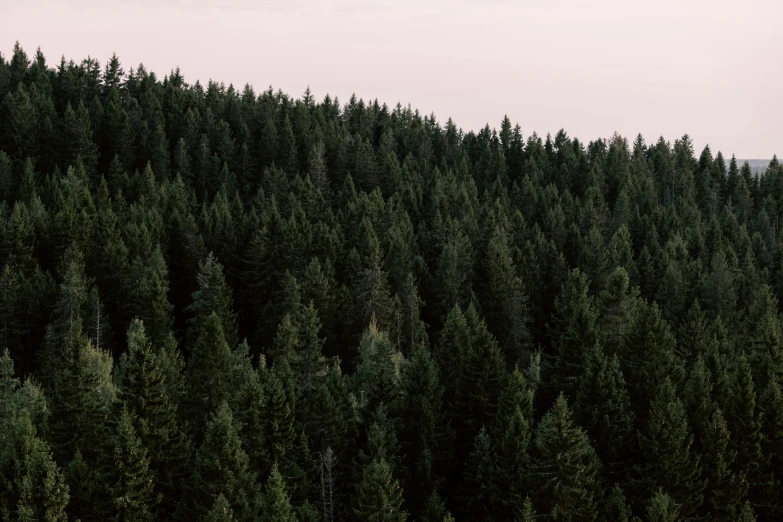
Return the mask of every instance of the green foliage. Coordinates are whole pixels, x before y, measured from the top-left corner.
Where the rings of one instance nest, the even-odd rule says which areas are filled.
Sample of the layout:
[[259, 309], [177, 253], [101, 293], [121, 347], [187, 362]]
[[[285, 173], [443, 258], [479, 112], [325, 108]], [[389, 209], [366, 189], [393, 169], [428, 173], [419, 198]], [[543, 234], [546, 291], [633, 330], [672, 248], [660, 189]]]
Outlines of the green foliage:
[[477, 520], [754, 520], [781, 520], [780, 484], [783, 477], [783, 240], [778, 225], [783, 204], [783, 165], [775, 157], [761, 173], [707, 148], [697, 157], [690, 136], [652, 142], [618, 136], [583, 143], [565, 133], [525, 136], [509, 119], [469, 132], [408, 107], [358, 99], [291, 97], [280, 91], [187, 81], [177, 68], [161, 78], [141, 65], [124, 70], [116, 55], [104, 67], [91, 58], [48, 65], [40, 50], [29, 57], [18, 43], [0, 63], [0, 354], [0, 518], [11, 520], [175, 519], [180, 520], [403, 520]]
[[283, 479], [278, 470], [277, 466], [273, 466], [272, 470], [267, 481], [265, 493], [263, 499], [263, 515], [261, 519], [264, 522], [296, 522], [297, 519], [292, 508], [288, 497]]
[[109, 449], [99, 457], [99, 474], [96, 478], [96, 487], [104, 491], [107, 505], [103, 506], [97, 505], [93, 507], [96, 513], [102, 510], [107, 519], [122, 521], [148, 521], [154, 519], [153, 510], [159, 500], [155, 493], [155, 480], [150, 470], [147, 452], [133, 426], [132, 416], [124, 407], [119, 416]]
[[647, 469], [643, 476], [648, 484], [647, 491], [652, 493], [657, 487], [661, 487], [679, 507], [679, 512], [686, 517], [697, 510], [703, 501], [704, 482], [701, 476], [701, 465], [698, 457], [691, 452], [693, 437], [690, 430], [684, 404], [677, 396], [671, 381], [667, 378], [659, 387], [657, 393], [650, 403], [649, 420], [644, 430], [639, 436], [641, 446], [647, 457]]
[[383, 458], [373, 460], [363, 469], [361, 482], [359, 483], [354, 501], [354, 514], [362, 520], [367, 520], [373, 522], [404, 522], [407, 518], [407, 513], [402, 510], [402, 491], [397, 480], [393, 479], [390, 466]]
[[600, 469], [600, 464], [585, 432], [575, 424], [565, 397], [561, 394], [541, 421], [536, 430], [530, 478], [534, 487], [537, 511], [550, 514], [554, 519], [573, 520], [595, 520], [597, 516], [597, 502], [599, 494], [598, 474]]
[[204, 441], [196, 453], [193, 472], [188, 482], [189, 495], [185, 504], [179, 507], [199, 517], [208, 513], [221, 496], [225, 497], [237, 520], [254, 520], [259, 507], [259, 494], [254, 472], [250, 469], [247, 455], [242, 448], [236, 429], [233, 424], [233, 417], [229, 406], [224, 402], [212, 416], [206, 427]]

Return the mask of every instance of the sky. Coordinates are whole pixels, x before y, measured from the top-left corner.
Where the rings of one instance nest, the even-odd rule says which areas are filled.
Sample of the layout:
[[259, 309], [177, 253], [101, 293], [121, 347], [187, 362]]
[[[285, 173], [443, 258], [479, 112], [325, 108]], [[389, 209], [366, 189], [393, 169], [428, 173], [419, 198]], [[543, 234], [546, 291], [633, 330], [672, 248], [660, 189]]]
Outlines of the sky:
[[554, 133], [561, 129], [585, 142], [618, 132], [630, 140], [641, 132], [649, 144], [661, 136], [671, 141], [689, 133], [698, 152], [706, 145], [729, 156], [766, 159], [783, 152], [783, 3], [778, 0], [658, 0], [652, 3], [633, 0], [209, 0], [0, 0], [0, 51], [8, 58], [17, 39], [30, 56], [39, 46], [52, 65], [62, 56], [79, 61], [89, 55], [104, 63], [116, 52], [126, 70], [141, 63], [162, 78], [178, 65], [187, 82], [214, 80], [240, 88], [249, 83], [258, 92], [271, 86], [298, 98], [308, 86], [318, 99], [328, 93], [346, 102], [352, 94], [393, 106], [400, 102], [444, 122], [450, 117], [465, 131], [499, 126], [504, 114], [521, 126], [524, 135]]

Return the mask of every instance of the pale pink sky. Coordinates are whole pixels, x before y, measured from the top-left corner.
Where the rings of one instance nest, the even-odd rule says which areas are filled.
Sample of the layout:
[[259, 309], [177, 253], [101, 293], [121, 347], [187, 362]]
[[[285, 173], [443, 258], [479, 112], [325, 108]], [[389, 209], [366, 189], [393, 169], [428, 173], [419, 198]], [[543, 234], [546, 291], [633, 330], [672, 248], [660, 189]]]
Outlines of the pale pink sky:
[[569, 135], [585, 140], [610, 136], [615, 130], [631, 138], [641, 131], [649, 143], [661, 135], [671, 141], [688, 132], [699, 151], [704, 145], [743, 158], [766, 158], [783, 153], [783, 2], [776, 0], [658, 0], [650, 3], [631, 0], [354, 0], [130, 0], [123, 2], [88, 0], [0, 0], [0, 50], [8, 58], [17, 39], [31, 56], [39, 45], [52, 64], [62, 55], [78, 60], [90, 55], [104, 63], [116, 51], [126, 70], [141, 62], [161, 77], [178, 65], [188, 82], [212, 79], [240, 87], [249, 82], [258, 92], [271, 85], [297, 97], [309, 86], [318, 99], [329, 93], [344, 102], [353, 94], [394, 105], [399, 101], [445, 121], [450, 115], [462, 129], [478, 129], [488, 122], [496, 128], [505, 113], [528, 135], [533, 131], [543, 134], [565, 128]]

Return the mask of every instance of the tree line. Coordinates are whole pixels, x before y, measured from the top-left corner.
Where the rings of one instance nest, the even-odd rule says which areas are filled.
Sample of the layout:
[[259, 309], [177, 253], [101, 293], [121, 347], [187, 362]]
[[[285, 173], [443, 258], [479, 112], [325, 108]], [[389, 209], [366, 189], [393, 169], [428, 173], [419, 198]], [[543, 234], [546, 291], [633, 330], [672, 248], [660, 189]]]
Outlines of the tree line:
[[142, 65], [125, 72], [115, 55], [103, 66], [93, 58], [49, 65], [40, 50], [30, 58], [18, 43], [9, 57], [0, 60], [0, 519], [26, 521], [178, 520], [291, 522], [378, 521], [771, 521], [783, 518], [783, 351], [781, 347], [783, 282], [783, 166], [774, 158], [761, 176], [707, 147], [696, 157], [690, 136], [651, 143], [618, 135], [585, 143], [566, 134], [526, 136], [505, 117], [498, 128], [467, 132], [412, 109], [356, 99], [291, 97], [279, 91], [186, 82], [178, 68], [161, 80]]

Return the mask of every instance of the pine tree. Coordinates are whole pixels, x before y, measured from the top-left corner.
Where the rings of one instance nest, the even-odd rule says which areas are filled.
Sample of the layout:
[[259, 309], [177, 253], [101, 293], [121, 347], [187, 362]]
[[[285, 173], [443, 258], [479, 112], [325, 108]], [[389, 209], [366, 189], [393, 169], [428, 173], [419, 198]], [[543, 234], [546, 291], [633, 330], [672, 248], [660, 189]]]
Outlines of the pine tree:
[[728, 399], [725, 408], [726, 421], [731, 435], [729, 448], [736, 453], [735, 470], [742, 475], [748, 482], [750, 499], [752, 503], [762, 506], [770, 488], [774, 487], [773, 480], [767, 470], [767, 465], [769, 457], [762, 452], [762, 418], [756, 402], [756, 394], [750, 366], [744, 352], [740, 354], [736, 369], [730, 383]]
[[220, 494], [214, 503], [212, 508], [207, 515], [205, 519], [206, 522], [233, 522], [234, 520], [233, 511], [228, 502], [223, 494]]
[[19, 520], [25, 521], [30, 520], [63, 521], [68, 520], [65, 511], [68, 500], [68, 489], [63, 480], [63, 476], [52, 459], [48, 447], [37, 438], [32, 441], [20, 466], [20, 475], [18, 479], [19, 489], [19, 503], [17, 507], [17, 515]]
[[266, 489], [263, 500], [263, 515], [261, 519], [264, 522], [296, 522], [297, 519], [295, 515], [288, 496], [283, 479], [276, 465], [273, 466], [266, 485]]
[[255, 520], [260, 501], [255, 476], [248, 466], [248, 458], [241, 446], [241, 442], [233, 423], [233, 417], [229, 406], [224, 402], [212, 416], [205, 430], [204, 441], [196, 453], [192, 477], [188, 482], [189, 495], [179, 509], [198, 517], [204, 516], [210, 510], [221, 495], [225, 497], [237, 520]]
[[192, 334], [199, 334], [202, 327], [201, 323], [205, 322], [214, 313], [218, 317], [226, 343], [232, 350], [238, 343], [238, 338], [236, 322], [236, 316], [233, 311], [233, 300], [231, 288], [227, 286], [223, 272], [223, 267], [217, 260], [211, 252], [204, 261], [199, 264], [199, 272], [197, 277], [199, 288], [193, 295], [193, 301], [189, 308], [195, 315], [194, 324], [191, 328]]
[[402, 367], [400, 401], [396, 408], [404, 422], [398, 423], [401, 448], [411, 470], [409, 479], [405, 483], [405, 489], [408, 493], [408, 504], [412, 512], [417, 514], [424, 506], [428, 492], [436, 489], [440, 481], [436, 473], [436, 460], [441, 459], [446, 436], [442, 406], [442, 387], [439, 381], [438, 371], [427, 347], [419, 345], [414, 348], [410, 360]]
[[313, 303], [306, 306], [300, 306], [295, 310], [284, 317], [278, 328], [276, 340], [275, 360], [281, 357], [286, 359], [297, 379], [297, 389], [304, 399], [305, 403], [305, 412], [309, 411], [309, 407], [312, 400], [312, 394], [327, 372], [327, 360], [323, 355], [322, 348], [324, 341], [319, 335], [321, 325]]
[[679, 507], [682, 516], [688, 516], [694, 513], [702, 503], [703, 499], [704, 482], [701, 477], [701, 465], [698, 457], [691, 453], [692, 438], [684, 405], [677, 396], [673, 385], [667, 377], [660, 386], [650, 404], [649, 419], [644, 431], [639, 436], [641, 446], [646, 455], [647, 469], [643, 480], [648, 483], [647, 491], [651, 493], [658, 487], [662, 487]]
[[494, 505], [496, 513], [503, 513], [505, 518], [511, 518], [514, 514], [524, 503], [523, 496], [527, 496], [526, 485], [530, 462], [529, 452], [532, 435], [529, 417], [516, 405], [512, 416], [508, 419], [506, 429], [496, 444], [490, 478]]
[[747, 484], [742, 476], [735, 473], [731, 469], [737, 454], [729, 449], [730, 435], [721, 410], [715, 408], [702, 441], [703, 448], [702, 453], [706, 481], [705, 496], [705, 508], [715, 516], [723, 516], [729, 519], [732, 515], [747, 491]]
[[[39, 520], [62, 521], [67, 520], [65, 509], [69, 500], [69, 489], [65, 482], [65, 477], [53, 459], [49, 445], [38, 436], [29, 412], [19, 404], [19, 397], [10, 397], [4, 393], [3, 402], [11, 408], [3, 410], [2, 422], [4, 443], [0, 455], [0, 515], [5, 520]], [[4, 356], [4, 367], [11, 361]]]
[[576, 401], [576, 415], [595, 444], [596, 451], [602, 462], [609, 477], [616, 481], [623, 481], [637, 447], [631, 435], [634, 424], [634, 418], [622, 371], [617, 356], [610, 358], [605, 355], [600, 344], [596, 344], [585, 353], [581, 381]]
[[743, 505], [736, 522], [755, 522], [757, 520], [750, 502], [746, 501]]
[[[108, 505], [102, 506], [106, 517], [111, 520], [124, 521], [143, 521], [154, 520], [153, 510], [159, 499], [155, 493], [155, 482], [153, 474], [150, 470], [147, 453], [133, 426], [133, 420], [127, 409], [123, 408], [117, 421], [110, 450], [102, 453], [98, 465], [99, 471], [97, 487], [105, 491]], [[101, 507], [95, 506], [96, 511]]]
[[679, 519], [680, 510], [678, 506], [671, 497], [659, 489], [651, 498], [647, 505], [647, 522], [677, 522]]
[[627, 272], [622, 268], [617, 268], [607, 279], [605, 287], [601, 293], [599, 300], [601, 315], [599, 322], [602, 343], [609, 355], [618, 354], [623, 347], [634, 323], [636, 316], [637, 303], [635, 291], [629, 288], [629, 278]]
[[577, 268], [569, 272], [568, 278], [555, 302], [555, 312], [552, 319], [552, 323], [548, 328], [548, 334], [552, 341], [555, 356], [552, 386], [557, 390], [563, 391], [572, 397], [579, 388], [580, 370], [584, 347], [588, 348], [594, 345], [598, 336], [598, 317], [593, 300], [588, 294], [589, 282], [586, 276]]
[[444, 387], [444, 406], [448, 410], [454, 403], [462, 355], [468, 350], [470, 342], [470, 334], [464, 313], [459, 306], [455, 305], [449, 312], [445, 320], [445, 324], [441, 332], [440, 340], [434, 349], [433, 357], [437, 365], [440, 377], [440, 381]]
[[535, 437], [530, 478], [536, 490], [537, 511], [550, 514], [554, 519], [573, 520], [595, 520], [597, 516], [597, 503], [599, 492], [598, 476], [600, 463], [584, 431], [575, 424], [565, 397], [561, 394], [543, 418], [537, 428]]
[[492, 517], [499, 506], [495, 506], [495, 499], [492, 494], [492, 479], [491, 475], [493, 462], [492, 446], [487, 431], [483, 427], [476, 436], [473, 449], [465, 465], [464, 476], [464, 484], [462, 490], [461, 500], [464, 505], [464, 516], [471, 520], [486, 520]]
[[163, 506], [173, 509], [173, 501], [177, 496], [178, 483], [187, 459], [187, 447], [176, 421], [176, 407], [170, 400], [165, 384], [165, 377], [158, 363], [159, 358], [153, 352], [152, 347], [146, 337], [143, 323], [136, 319], [128, 329], [128, 353], [120, 363], [121, 381], [118, 388], [118, 397], [123, 401], [131, 418], [141, 445], [147, 453], [150, 471], [155, 475], [155, 494], [162, 494], [164, 501]]
[[391, 404], [395, 402], [400, 390], [400, 381], [399, 364], [402, 356], [394, 348], [386, 333], [379, 330], [373, 321], [365, 333], [359, 346], [359, 360], [354, 377], [354, 388], [360, 406], [365, 413], [374, 412], [380, 403]]
[[390, 465], [383, 459], [374, 459], [363, 469], [361, 481], [358, 486], [354, 501], [354, 514], [362, 520], [367, 520], [371, 522], [404, 522], [407, 518], [407, 513], [402, 510], [402, 491], [397, 480], [393, 479]]
[[292, 450], [295, 440], [294, 422], [296, 413], [295, 408], [296, 404], [293, 377], [284, 360], [266, 374], [263, 393], [262, 426], [261, 440], [263, 449], [262, 472], [267, 472], [275, 463], [282, 464], [283, 460]]
[[656, 303], [645, 304], [639, 307], [636, 319], [626, 339], [626, 343], [619, 355], [622, 368], [629, 384], [629, 394], [636, 411], [643, 411], [652, 398], [653, 392], [647, 383], [660, 382], [665, 378], [671, 379], [675, 385], [680, 385], [684, 378], [684, 370], [676, 355], [676, 340]]
[[502, 343], [506, 360], [512, 364], [517, 363], [529, 346], [531, 341], [528, 326], [527, 298], [511, 256], [508, 236], [503, 227], [497, 226], [488, 243], [484, 263], [486, 274], [487, 295], [485, 299], [487, 313], [486, 318], [488, 327]]
[[497, 410], [499, 393], [503, 386], [506, 375], [505, 362], [495, 339], [487, 329], [485, 322], [479, 318], [478, 314], [472, 306], [468, 311], [466, 319], [470, 335], [470, 341], [460, 361], [454, 408], [450, 411], [457, 435], [456, 446], [458, 458], [467, 454], [471, 440], [483, 425], [488, 424], [495, 415]]
[[58, 369], [54, 375], [50, 396], [52, 413], [51, 434], [55, 454], [60, 462], [68, 462], [78, 451], [92, 459], [99, 446], [100, 426], [110, 413], [115, 397], [116, 390], [112, 381], [112, 361], [109, 354], [97, 350], [82, 331], [81, 321], [77, 318], [72, 332], [64, 340], [63, 350], [69, 354], [68, 358]]
[[[763, 432], [762, 447], [765, 455], [770, 459], [769, 467], [772, 471], [773, 477], [778, 486], [783, 480], [783, 394], [777, 381], [770, 375], [767, 385], [759, 401], [759, 407], [763, 416]], [[771, 496], [767, 504], [771, 513], [781, 513], [782, 509]]]
[[212, 312], [209, 316], [200, 321], [199, 328], [187, 365], [185, 377], [187, 391], [186, 402], [186, 410], [189, 420], [193, 423], [196, 433], [205, 425], [210, 413], [216, 411], [218, 406], [229, 397], [228, 385], [230, 381], [233, 362], [232, 354], [224, 337], [220, 319], [216, 313]]

